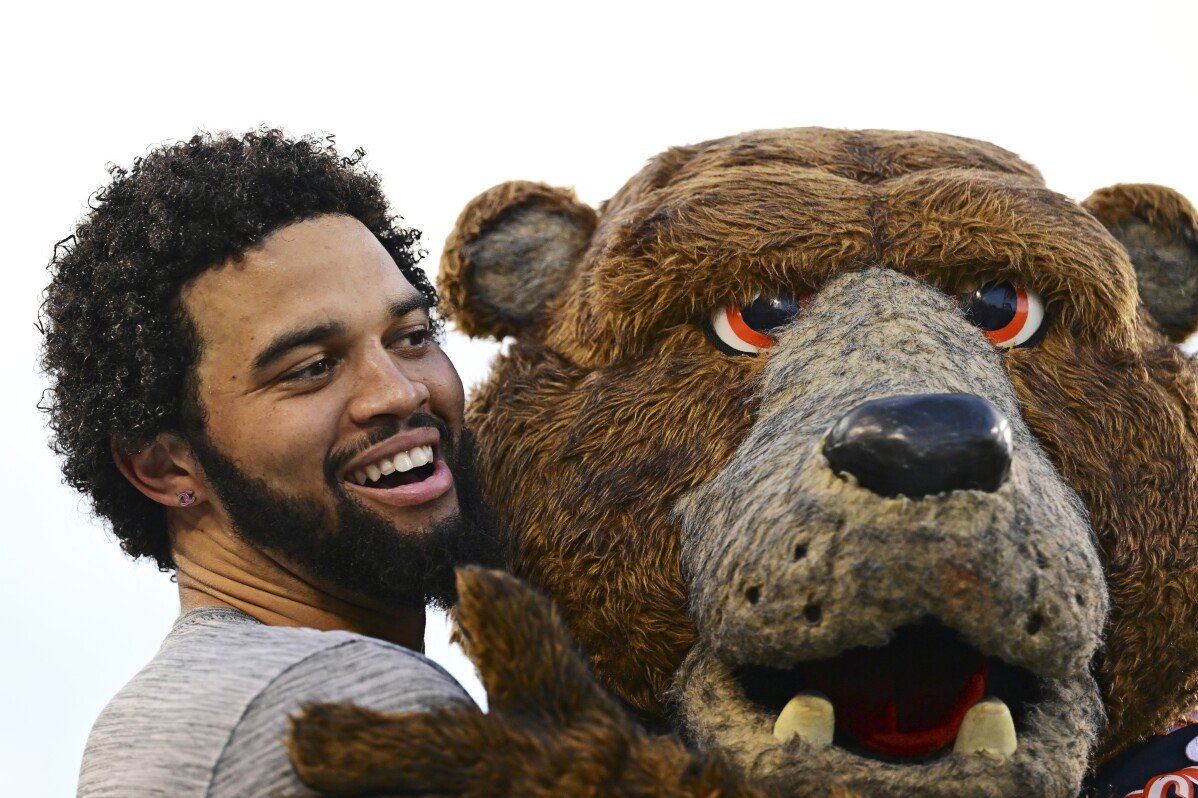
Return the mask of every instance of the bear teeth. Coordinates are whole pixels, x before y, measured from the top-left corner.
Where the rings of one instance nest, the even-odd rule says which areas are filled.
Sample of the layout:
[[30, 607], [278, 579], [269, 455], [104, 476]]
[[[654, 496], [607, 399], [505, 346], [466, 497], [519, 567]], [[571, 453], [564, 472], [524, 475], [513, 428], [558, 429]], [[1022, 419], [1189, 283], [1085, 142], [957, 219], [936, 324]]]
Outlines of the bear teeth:
[[[1017, 747], [1017, 737], [1011, 713], [1005, 703], [997, 697], [987, 697], [973, 706], [965, 715], [954, 744], [954, 754], [961, 755], [981, 754], [1006, 758], [1014, 754]], [[773, 726], [773, 737], [785, 741], [796, 735], [811, 748], [822, 748], [832, 744], [835, 725], [835, 713], [833, 705], [823, 694], [815, 691], [802, 691], [794, 696], [781, 711]]]
[[1017, 737], [1011, 713], [1005, 703], [997, 697], [987, 697], [973, 706], [966, 714], [963, 720], [954, 745], [954, 753], [961, 755], [984, 754], [1002, 757], [1010, 757], [1017, 749]]
[[774, 738], [785, 741], [797, 734], [805, 744], [815, 748], [826, 747], [832, 743], [835, 723], [834, 707], [825, 695], [816, 691], [804, 691], [795, 695], [780, 712], [773, 729]]

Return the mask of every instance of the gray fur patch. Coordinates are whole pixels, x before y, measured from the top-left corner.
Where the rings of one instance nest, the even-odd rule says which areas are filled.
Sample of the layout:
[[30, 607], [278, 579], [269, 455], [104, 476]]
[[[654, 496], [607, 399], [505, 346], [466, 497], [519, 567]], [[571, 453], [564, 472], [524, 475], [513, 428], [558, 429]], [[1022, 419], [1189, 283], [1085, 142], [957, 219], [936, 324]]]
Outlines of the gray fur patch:
[[538, 318], [544, 307], [562, 289], [569, 277], [574, 263], [588, 242], [586, 231], [570, 216], [534, 204], [517, 207], [498, 219], [465, 247], [466, 254], [473, 265], [472, 286], [477, 298], [495, 310], [506, 320], [526, 325]]
[[[888, 269], [871, 269], [833, 279], [771, 348], [763, 374], [758, 420], [723, 471], [679, 500], [674, 513], [682, 528], [683, 567], [700, 641], [673, 687], [685, 722], [697, 740], [731, 751], [741, 766], [762, 777], [776, 772], [788, 787], [813, 786], [830, 773], [845, 774], [849, 785], [868, 795], [1070, 795], [1076, 792], [1101, 714], [1098, 691], [1088, 671], [1107, 614], [1107, 592], [1095, 541], [1079, 497], [1065, 485], [1025, 424], [1000, 354], [939, 290]], [[1005, 763], [949, 757], [927, 765], [884, 766], [834, 747], [815, 756], [772, 738], [772, 720], [748, 702], [730, 669], [748, 664], [787, 668], [804, 661], [833, 657], [853, 647], [885, 645], [896, 628], [931, 618], [954, 630], [984, 654], [1032, 671], [1048, 690], [1019, 733], [1020, 751]], [[880, 497], [831, 471], [821, 449], [822, 438], [839, 417], [863, 402], [881, 397], [926, 393], [969, 393], [987, 398], [1009, 419], [1014, 447], [1010, 477], [996, 492], [956, 491], [917, 499]]]
[[1130, 219], [1115, 226], [1110, 232], [1126, 247], [1136, 272], [1141, 300], [1154, 318], [1174, 340], [1179, 340], [1192, 332], [1198, 319], [1198, 245], [1166, 229], [1135, 219]]

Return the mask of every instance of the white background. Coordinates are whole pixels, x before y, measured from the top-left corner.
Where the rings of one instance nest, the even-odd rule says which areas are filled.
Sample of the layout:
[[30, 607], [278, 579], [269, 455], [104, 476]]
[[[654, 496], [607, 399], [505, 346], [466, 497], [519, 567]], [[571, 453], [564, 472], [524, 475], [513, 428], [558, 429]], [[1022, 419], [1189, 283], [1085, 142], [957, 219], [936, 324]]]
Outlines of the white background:
[[[76, 6], [23, 3], [6, 9], [0, 34], [2, 230], [3, 441], [0, 491], [0, 796], [72, 795], [85, 734], [104, 703], [155, 651], [177, 611], [174, 586], [151, 566], [129, 562], [75, 493], [62, 485], [36, 405], [43, 384], [37, 372], [35, 317], [52, 247], [86, 211], [86, 197], [106, 182], [105, 163], [125, 164], [157, 144], [187, 137], [199, 129], [240, 131], [265, 122], [295, 133], [332, 132], [345, 152], [363, 145], [396, 210], [423, 233], [431, 270], [456, 214], [473, 195], [502, 180], [523, 178], [576, 187], [583, 200], [596, 204], [611, 194], [651, 156], [663, 148], [756, 128], [810, 125], [936, 130], [994, 141], [1038, 165], [1053, 188], [1079, 200], [1098, 187], [1121, 181], [1165, 183], [1198, 201], [1195, 153], [1198, 5], [1193, 2], [1077, 3], [738, 2], [711, 9], [695, 3], [270, 3], [234, 2], [92, 3]], [[468, 387], [483, 375], [494, 348], [453, 337], [449, 349]], [[432, 619], [427, 650], [468, 681], [470, 666], [446, 649], [444, 622]]]

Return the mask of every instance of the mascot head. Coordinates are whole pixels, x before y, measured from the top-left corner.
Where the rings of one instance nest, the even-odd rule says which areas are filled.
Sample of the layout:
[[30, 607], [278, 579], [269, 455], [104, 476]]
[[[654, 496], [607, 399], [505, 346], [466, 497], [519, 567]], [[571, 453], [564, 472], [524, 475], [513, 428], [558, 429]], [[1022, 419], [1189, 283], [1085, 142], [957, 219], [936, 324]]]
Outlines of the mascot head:
[[514, 569], [555, 599], [600, 679], [648, 722], [674, 725], [701, 746], [722, 749], [755, 779], [793, 792], [838, 784], [871, 795], [1075, 796], [1087, 765], [1154, 731], [1198, 696], [1198, 397], [1193, 366], [1176, 347], [1198, 320], [1198, 216], [1186, 200], [1161, 186], [1115, 186], [1080, 205], [1046, 188], [1037, 170], [992, 144], [938, 134], [797, 129], [750, 133], [664, 152], [596, 212], [564, 190], [519, 181], [492, 188], [465, 208], [444, 255], [440, 286], [459, 328], [472, 335], [515, 338], [474, 397], [467, 420], [478, 436], [484, 488], [513, 543]]

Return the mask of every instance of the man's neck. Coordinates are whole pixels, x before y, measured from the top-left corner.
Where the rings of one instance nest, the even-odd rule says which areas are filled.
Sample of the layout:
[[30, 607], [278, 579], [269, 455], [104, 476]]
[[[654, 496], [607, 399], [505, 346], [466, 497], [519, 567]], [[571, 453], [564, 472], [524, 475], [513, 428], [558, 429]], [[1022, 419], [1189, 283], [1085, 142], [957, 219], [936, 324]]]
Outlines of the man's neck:
[[425, 618], [423, 610], [374, 607], [361, 600], [335, 595], [327, 589], [318, 586], [268, 554], [244, 542], [222, 527], [212, 515], [206, 513], [196, 527], [172, 530], [172, 552], [176, 565], [182, 612], [206, 606], [222, 606], [237, 609], [268, 625], [306, 627], [324, 630], [345, 630], [389, 641], [422, 652]]

